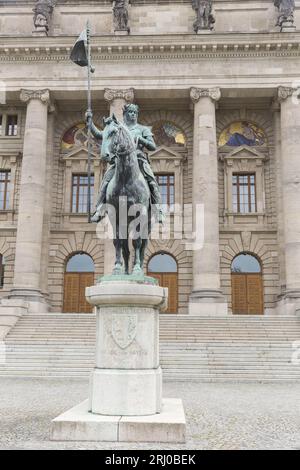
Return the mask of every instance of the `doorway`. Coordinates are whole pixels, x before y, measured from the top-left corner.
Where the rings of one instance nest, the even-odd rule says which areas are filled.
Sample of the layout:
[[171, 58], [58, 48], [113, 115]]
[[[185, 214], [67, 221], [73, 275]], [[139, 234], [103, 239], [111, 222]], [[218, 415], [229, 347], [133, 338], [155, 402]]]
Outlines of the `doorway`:
[[164, 313], [178, 313], [178, 269], [176, 260], [171, 256], [166, 253], [162, 252], [155, 255], [149, 260], [148, 265], [148, 275], [157, 279], [161, 287], [168, 287], [168, 304], [167, 309]]
[[233, 314], [248, 315], [262, 315], [264, 311], [263, 279], [261, 265], [257, 258], [254, 256], [246, 253], [242, 253], [235, 257], [231, 266], [232, 301], [232, 310]]
[[93, 311], [93, 307], [86, 301], [85, 294], [85, 288], [94, 285], [94, 264], [92, 258], [88, 255], [84, 253], [78, 253], [69, 258], [67, 263], [64, 278], [64, 293], [63, 312], [68, 313], [90, 313]]

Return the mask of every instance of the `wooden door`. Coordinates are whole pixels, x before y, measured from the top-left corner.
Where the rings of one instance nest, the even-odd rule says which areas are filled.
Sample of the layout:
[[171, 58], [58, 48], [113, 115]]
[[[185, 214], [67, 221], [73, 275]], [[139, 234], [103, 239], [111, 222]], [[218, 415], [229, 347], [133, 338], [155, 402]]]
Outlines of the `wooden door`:
[[148, 275], [157, 279], [161, 287], [168, 287], [168, 305], [167, 309], [164, 313], [177, 313], [178, 309], [178, 273], [157, 273], [149, 272]]
[[232, 273], [231, 280], [232, 278], [232, 310], [234, 314], [263, 314], [264, 309], [263, 294], [263, 280], [261, 274], [251, 273], [244, 274], [238, 273]]
[[86, 301], [85, 296], [85, 288], [94, 285], [94, 273], [75, 273], [65, 273], [64, 286], [64, 297], [63, 312], [76, 313], [90, 313], [93, 311], [93, 307]]

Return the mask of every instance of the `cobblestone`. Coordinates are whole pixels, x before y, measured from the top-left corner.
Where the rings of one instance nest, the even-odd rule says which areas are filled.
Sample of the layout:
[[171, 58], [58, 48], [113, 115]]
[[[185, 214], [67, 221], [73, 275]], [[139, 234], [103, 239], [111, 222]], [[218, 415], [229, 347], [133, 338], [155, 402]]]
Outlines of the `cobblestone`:
[[49, 441], [50, 422], [53, 418], [86, 398], [88, 393], [88, 384], [86, 380], [72, 379], [46, 379], [0, 378], [0, 449], [7, 449], [300, 449], [300, 384], [201, 383], [168, 382], [164, 384], [164, 397], [179, 397], [183, 399], [187, 420], [187, 441], [185, 445], [106, 443], [58, 443]]

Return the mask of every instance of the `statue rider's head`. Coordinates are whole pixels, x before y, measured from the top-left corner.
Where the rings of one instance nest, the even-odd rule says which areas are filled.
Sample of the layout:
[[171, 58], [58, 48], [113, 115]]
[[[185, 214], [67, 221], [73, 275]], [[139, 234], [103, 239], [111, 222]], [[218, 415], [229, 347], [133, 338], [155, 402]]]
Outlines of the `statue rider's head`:
[[130, 103], [132, 104], [126, 104], [123, 109], [123, 116], [125, 123], [128, 123], [133, 124], [137, 123], [139, 109], [138, 105], [134, 104]]

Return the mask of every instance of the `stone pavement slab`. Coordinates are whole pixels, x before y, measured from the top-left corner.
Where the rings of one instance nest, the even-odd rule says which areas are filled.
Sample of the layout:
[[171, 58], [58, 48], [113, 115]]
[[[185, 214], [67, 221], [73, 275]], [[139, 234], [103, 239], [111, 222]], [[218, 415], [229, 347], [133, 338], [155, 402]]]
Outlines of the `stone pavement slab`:
[[182, 398], [187, 421], [186, 444], [180, 444], [89, 442], [50, 442], [51, 419], [87, 398], [88, 392], [88, 380], [48, 378], [42, 379], [16, 378], [0, 378], [0, 449], [7, 449], [172, 449], [300, 449], [300, 384], [291, 383], [247, 384], [236, 383], [164, 382], [164, 395], [173, 398]]

